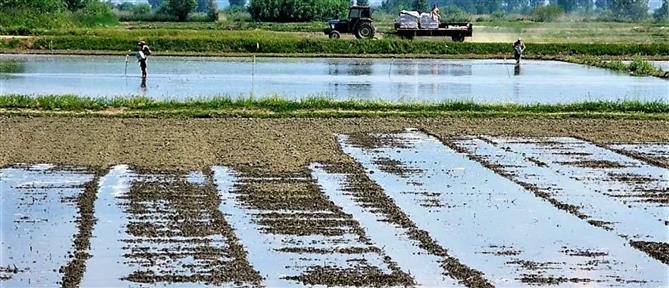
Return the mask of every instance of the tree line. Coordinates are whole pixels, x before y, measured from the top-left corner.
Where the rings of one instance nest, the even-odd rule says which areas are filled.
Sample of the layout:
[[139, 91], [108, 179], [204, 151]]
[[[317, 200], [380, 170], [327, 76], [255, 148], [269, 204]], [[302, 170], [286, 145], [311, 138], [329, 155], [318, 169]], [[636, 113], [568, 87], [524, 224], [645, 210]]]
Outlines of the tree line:
[[[591, 12], [596, 11], [610, 13], [612, 18], [632, 20], [643, 20], [649, 17], [648, 8], [648, 0], [383, 0], [381, 8], [389, 13], [396, 13], [401, 10], [407, 9], [412, 10], [427, 11], [432, 5], [436, 5], [440, 7], [450, 7], [458, 9], [466, 13], [473, 14], [490, 14], [497, 13], [501, 14], [508, 13], [530, 14], [537, 9], [549, 6], [557, 8], [566, 13], [570, 13], [579, 11], [584, 12]], [[659, 21], [667, 20], [667, 10], [669, 10], [669, 0], [663, 0], [663, 5], [652, 14]]]

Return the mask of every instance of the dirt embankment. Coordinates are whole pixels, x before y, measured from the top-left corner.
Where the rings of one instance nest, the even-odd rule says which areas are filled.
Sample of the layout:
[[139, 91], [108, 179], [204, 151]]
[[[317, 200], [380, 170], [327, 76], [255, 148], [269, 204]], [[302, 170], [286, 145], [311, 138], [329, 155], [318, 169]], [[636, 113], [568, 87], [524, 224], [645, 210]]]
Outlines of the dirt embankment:
[[376, 132], [389, 132], [411, 127], [423, 129], [443, 139], [454, 136], [466, 135], [555, 136], [573, 136], [599, 143], [650, 141], [669, 142], [669, 121], [600, 120], [596, 119], [456, 118], [421, 119], [383, 118], [345, 119], [127, 119], [46, 117], [42, 118], [12, 117], [0, 117], [0, 166], [18, 163], [57, 163], [104, 167], [119, 163], [154, 169], [175, 169], [186, 170], [206, 168], [212, 165], [245, 166], [285, 171], [300, 171], [311, 162], [346, 162], [346, 157], [341, 153], [335, 137], [335, 133]]

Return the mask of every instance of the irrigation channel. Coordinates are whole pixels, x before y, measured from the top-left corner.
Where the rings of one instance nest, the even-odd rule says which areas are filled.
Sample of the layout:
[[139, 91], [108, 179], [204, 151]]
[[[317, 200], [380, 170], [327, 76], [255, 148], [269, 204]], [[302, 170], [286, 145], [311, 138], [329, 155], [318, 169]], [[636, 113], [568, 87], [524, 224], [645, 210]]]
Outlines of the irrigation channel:
[[62, 94], [97, 97], [111, 97], [138, 95], [154, 98], [178, 99], [221, 96], [247, 96], [263, 97], [277, 95], [291, 99], [313, 96], [325, 96], [341, 99], [381, 100], [395, 102], [428, 102], [450, 100], [468, 100], [487, 103], [567, 103], [600, 100], [615, 100], [666, 101], [669, 97], [669, 85], [666, 80], [650, 77], [632, 77], [622, 73], [575, 64], [552, 61], [526, 61], [520, 66], [515, 66], [512, 60], [363, 59], [337, 58], [218, 58], [152, 57], [149, 61], [149, 79], [144, 82], [140, 79], [138, 65], [132, 58], [125, 76], [125, 57], [113, 56], [62, 56], [0, 55], [0, 94], [24, 94], [29, 95]]
[[389, 134], [357, 133], [335, 135], [342, 152], [351, 162], [312, 163], [299, 171], [270, 171], [251, 166], [216, 166], [188, 173], [144, 170], [122, 165], [101, 168], [20, 164], [0, 169], [0, 198], [2, 205], [2, 250], [0, 266], [0, 286], [8, 287], [69, 285], [119, 287], [165, 287], [262, 285], [273, 286], [347, 285], [456, 287], [523, 286], [599, 286], [667, 287], [669, 283], [669, 201], [669, 170], [653, 161], [666, 163], [669, 143], [631, 143], [597, 144], [571, 137], [523, 137], [465, 136], [443, 140], [413, 128]]

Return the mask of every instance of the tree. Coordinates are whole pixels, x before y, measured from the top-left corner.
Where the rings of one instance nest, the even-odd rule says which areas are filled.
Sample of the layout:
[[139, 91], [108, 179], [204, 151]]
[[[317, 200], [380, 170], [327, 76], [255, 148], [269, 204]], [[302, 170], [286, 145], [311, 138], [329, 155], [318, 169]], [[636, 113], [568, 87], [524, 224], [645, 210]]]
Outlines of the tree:
[[474, 0], [474, 4], [476, 11], [476, 13], [483, 14], [488, 14], [501, 10], [502, 4], [501, 0]]
[[348, 0], [251, 0], [249, 4], [248, 10], [254, 20], [261, 21], [296, 22], [305, 21], [324, 20], [336, 17], [343, 17], [347, 12], [350, 4]]
[[197, 4], [196, 0], [168, 0], [167, 4], [169, 9], [177, 19], [179, 21], [185, 21], [189, 13], [193, 12], [195, 9]]
[[427, 0], [415, 0], [413, 7], [414, 10], [422, 12], [426, 12], [429, 11], [429, 8]]
[[475, 2], [471, 0], [453, 0], [453, 5], [458, 7], [465, 11], [466, 12], [471, 13], [475, 13], [476, 11]]
[[669, 20], [669, 0], [663, 0], [662, 2], [662, 6], [654, 11], [653, 16], [654, 20], [658, 22], [664, 22], [668, 20]]
[[149, 3], [154, 10], [159, 8], [164, 1], [165, 0], [148, 0]]
[[615, 17], [630, 19], [636, 21], [644, 19], [648, 16], [648, 0], [610, 0], [610, 8], [613, 13]]
[[610, 5], [611, 4], [609, 4], [611, 0], [595, 0], [595, 7], [598, 9], [604, 10], [608, 10]]
[[576, 0], [557, 0], [556, 3], [559, 6], [566, 12], [568, 13], [573, 11], [577, 9], [578, 7], [578, 1]]
[[544, 22], [549, 22], [554, 21], [564, 14], [563, 10], [559, 5], [550, 4], [552, 5], [536, 7], [531, 14], [535, 21]]
[[218, 21], [219, 17], [219, 8], [217, 2], [214, 0], [208, 0], [207, 7], [207, 11], [208, 19], [211, 21]]
[[229, 5], [231, 6], [244, 7], [246, 5], [247, 1], [245, 0], [229, 0]]
[[506, 0], [505, 2], [506, 6], [505, 7], [505, 11], [510, 12], [521, 12], [525, 11], [530, 8], [529, 7], [529, 0]]
[[394, 14], [398, 13], [401, 10], [412, 9], [413, 5], [413, 0], [384, 0], [381, 5], [381, 9], [387, 12], [387, 13]]
[[45, 13], [57, 11], [63, 7], [63, 0], [0, 0], [0, 11], [4, 9], [15, 9], [19, 10], [26, 9], [31, 10], [38, 13]]
[[150, 14], [151, 10], [151, 6], [149, 4], [143, 3], [144, 4], [140, 4], [134, 5], [134, 7], [132, 9], [133, 14], [138, 16], [142, 15], [146, 15]]
[[357, 5], [362, 6], [369, 6], [369, 1], [367, 0], [357, 0], [356, 3]]
[[75, 11], [85, 7], [90, 1], [91, 0], [64, 0], [65, 7], [72, 11]]

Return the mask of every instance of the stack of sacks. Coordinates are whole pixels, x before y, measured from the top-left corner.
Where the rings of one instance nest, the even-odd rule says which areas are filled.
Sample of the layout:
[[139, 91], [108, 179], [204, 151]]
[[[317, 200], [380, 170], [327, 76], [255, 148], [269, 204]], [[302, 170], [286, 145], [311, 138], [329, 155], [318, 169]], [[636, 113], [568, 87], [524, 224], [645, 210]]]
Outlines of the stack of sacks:
[[429, 13], [421, 13], [420, 16], [420, 28], [423, 29], [435, 29], [439, 28], [439, 20], [433, 18], [431, 14]]
[[420, 15], [417, 11], [412, 11], [402, 10], [400, 13], [400, 18], [399, 25], [401, 29], [418, 29], [418, 23]]

